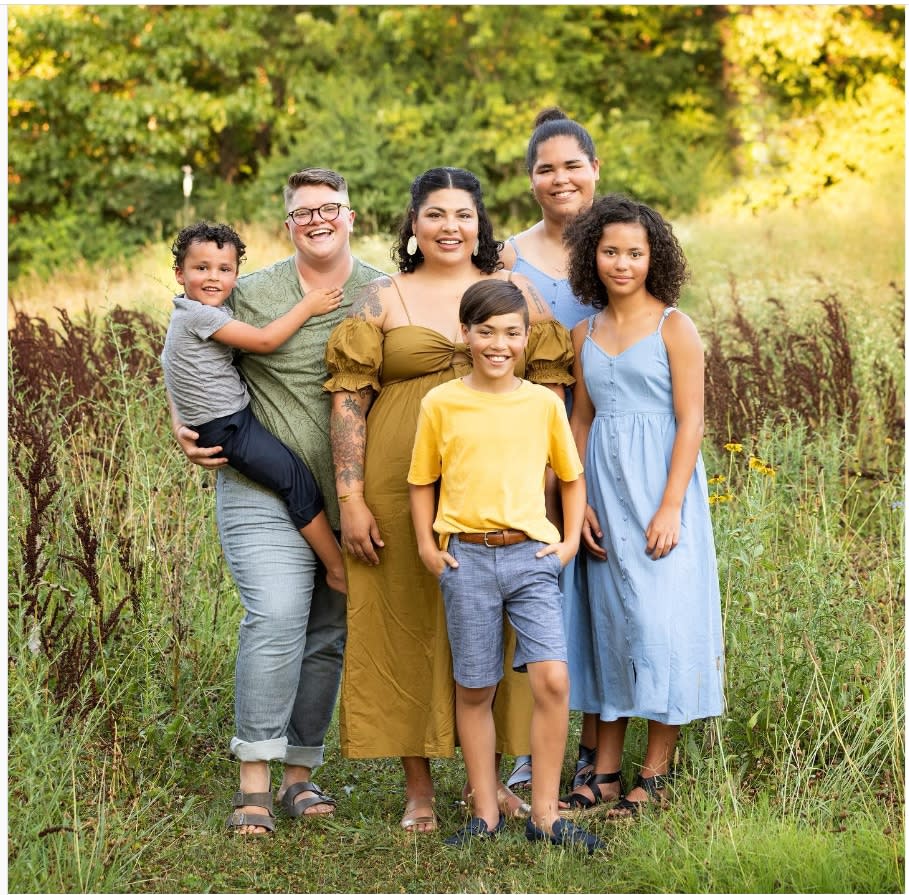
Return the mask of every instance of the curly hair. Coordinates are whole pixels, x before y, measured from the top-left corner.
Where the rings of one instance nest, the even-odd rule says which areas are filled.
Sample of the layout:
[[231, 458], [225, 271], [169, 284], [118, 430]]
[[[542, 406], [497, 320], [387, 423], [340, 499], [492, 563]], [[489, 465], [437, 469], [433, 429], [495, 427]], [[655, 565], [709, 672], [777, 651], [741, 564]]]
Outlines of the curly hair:
[[180, 231], [172, 246], [171, 250], [174, 257], [174, 269], [183, 267], [186, 255], [191, 245], [195, 243], [201, 243], [212, 242], [216, 243], [219, 249], [230, 243], [235, 247], [237, 255], [237, 269], [245, 256], [246, 247], [238, 234], [228, 224], [214, 224], [204, 221], [200, 221], [186, 227]]
[[584, 154], [592, 164], [597, 157], [594, 142], [587, 130], [577, 122], [569, 118], [557, 107], [550, 107], [540, 112], [535, 119], [534, 128], [527, 148], [525, 162], [528, 173], [532, 173], [541, 144], [556, 136], [567, 136], [575, 139]]
[[483, 202], [480, 182], [473, 173], [464, 169], [451, 167], [438, 167], [426, 171], [414, 180], [410, 187], [411, 201], [399, 227], [397, 239], [391, 250], [391, 257], [401, 272], [412, 273], [425, 259], [419, 248], [413, 256], [407, 252], [407, 244], [413, 233], [413, 220], [433, 192], [444, 189], [459, 189], [469, 193], [475, 205], [478, 218], [478, 232], [479, 242], [477, 254], [471, 256], [472, 263], [484, 273], [490, 274], [502, 268], [499, 255], [503, 248], [503, 242], [495, 240], [491, 222]]
[[682, 285], [689, 279], [689, 271], [685, 255], [673, 232], [670, 224], [655, 210], [622, 194], [612, 193], [595, 200], [591, 208], [575, 217], [565, 228], [564, 240], [569, 250], [569, 281], [571, 289], [580, 302], [601, 310], [608, 305], [608, 293], [597, 272], [597, 251], [605, 226], [616, 223], [638, 223], [646, 230], [650, 252], [649, 267], [645, 284], [647, 291], [666, 305], [673, 306], [677, 305]]

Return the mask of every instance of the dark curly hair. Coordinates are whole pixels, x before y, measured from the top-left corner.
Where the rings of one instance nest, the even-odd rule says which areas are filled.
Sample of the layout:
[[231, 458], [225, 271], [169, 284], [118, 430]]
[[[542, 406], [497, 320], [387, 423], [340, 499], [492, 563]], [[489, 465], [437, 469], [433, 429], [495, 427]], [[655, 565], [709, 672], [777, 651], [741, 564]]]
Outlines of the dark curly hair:
[[197, 243], [215, 242], [220, 250], [227, 244], [232, 244], [236, 249], [238, 270], [242, 260], [245, 256], [246, 247], [238, 234], [228, 224], [214, 224], [204, 221], [200, 221], [184, 228], [179, 233], [171, 248], [174, 259], [174, 269], [182, 268], [190, 245]]
[[527, 171], [531, 174], [536, 161], [540, 145], [550, 139], [557, 136], [568, 136], [574, 138], [582, 151], [593, 164], [597, 156], [594, 143], [588, 131], [577, 122], [569, 118], [557, 107], [550, 107], [540, 112], [535, 119], [533, 132], [529, 141], [525, 160]]
[[473, 173], [464, 169], [451, 167], [439, 167], [428, 170], [416, 178], [410, 186], [411, 201], [399, 227], [398, 237], [391, 250], [391, 258], [397, 265], [400, 272], [409, 273], [417, 269], [425, 258], [419, 248], [413, 256], [408, 253], [406, 247], [413, 232], [412, 222], [432, 192], [443, 189], [461, 189], [471, 194], [477, 211], [479, 244], [477, 254], [471, 256], [472, 263], [484, 273], [490, 274], [503, 267], [498, 255], [503, 250], [503, 243], [494, 239], [492, 225], [483, 202], [480, 182]]
[[580, 214], [567, 225], [563, 238], [569, 249], [569, 281], [571, 289], [580, 302], [601, 310], [608, 304], [608, 293], [597, 272], [596, 254], [604, 228], [613, 223], [638, 223], [646, 230], [650, 252], [649, 267], [645, 285], [649, 293], [667, 305], [677, 305], [682, 285], [690, 278], [687, 261], [669, 223], [655, 210], [624, 195], [613, 193], [596, 199], [590, 209]]

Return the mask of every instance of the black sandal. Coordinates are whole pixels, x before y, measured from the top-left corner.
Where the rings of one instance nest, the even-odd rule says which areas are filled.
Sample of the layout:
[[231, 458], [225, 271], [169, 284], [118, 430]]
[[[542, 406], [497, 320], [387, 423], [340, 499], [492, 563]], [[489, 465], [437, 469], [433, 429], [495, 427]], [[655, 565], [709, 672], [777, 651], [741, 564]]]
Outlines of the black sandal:
[[596, 748], [591, 748], [579, 743], [578, 758], [575, 767], [575, 774], [571, 785], [572, 790], [578, 789], [581, 785], [586, 785], [593, 775], [596, 756]]
[[566, 803], [568, 807], [559, 809], [565, 811], [589, 811], [605, 801], [600, 789], [600, 784], [605, 784], [619, 782], [619, 798], [623, 799], [625, 793], [621, 770], [612, 773], [596, 774], [591, 774], [582, 785], [587, 786], [594, 796], [593, 800], [578, 792], [572, 792], [560, 798], [560, 803]]
[[648, 794], [648, 801], [629, 800], [623, 796], [610, 812], [608, 817], [612, 819], [635, 819], [646, 806], [661, 807], [663, 803], [665, 790], [669, 783], [668, 775], [654, 775], [650, 777], [643, 777], [639, 773], [632, 788], [642, 788]]

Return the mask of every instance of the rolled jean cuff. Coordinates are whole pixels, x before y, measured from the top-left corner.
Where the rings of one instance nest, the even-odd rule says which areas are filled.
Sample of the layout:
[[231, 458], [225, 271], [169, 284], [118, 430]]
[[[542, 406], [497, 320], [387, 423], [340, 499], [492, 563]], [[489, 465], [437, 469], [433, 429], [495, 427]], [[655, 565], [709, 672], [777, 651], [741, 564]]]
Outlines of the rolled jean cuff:
[[249, 743], [233, 736], [229, 747], [232, 754], [242, 762], [284, 760], [288, 751], [287, 736], [279, 738]]
[[314, 770], [323, 764], [324, 756], [324, 746], [303, 746], [287, 745], [284, 761], [285, 765], [306, 767]]

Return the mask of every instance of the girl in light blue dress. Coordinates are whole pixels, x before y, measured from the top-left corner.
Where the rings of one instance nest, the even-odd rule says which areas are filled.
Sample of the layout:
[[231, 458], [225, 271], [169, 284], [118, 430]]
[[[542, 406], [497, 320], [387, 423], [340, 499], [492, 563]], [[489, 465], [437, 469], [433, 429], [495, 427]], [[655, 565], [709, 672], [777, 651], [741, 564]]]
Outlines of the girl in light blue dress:
[[[571, 810], [587, 810], [611, 802], [609, 817], [634, 817], [645, 803], [664, 801], [667, 776], [681, 724], [723, 713], [724, 656], [717, 571], [705, 473], [700, 451], [704, 425], [704, 351], [694, 323], [674, 306], [688, 274], [685, 257], [669, 225], [655, 210], [613, 193], [598, 199], [569, 225], [565, 234], [570, 253], [569, 278], [574, 294], [597, 312], [572, 329], [576, 360], [572, 426], [585, 467], [589, 503], [583, 538], [588, 551], [588, 625], [582, 612], [566, 633], [569, 643], [589, 644], [593, 655], [593, 673], [572, 680], [571, 707], [599, 715], [594, 775], [563, 799]], [[629, 793], [624, 793], [621, 769], [628, 717], [648, 719], [648, 743], [643, 764]]]

